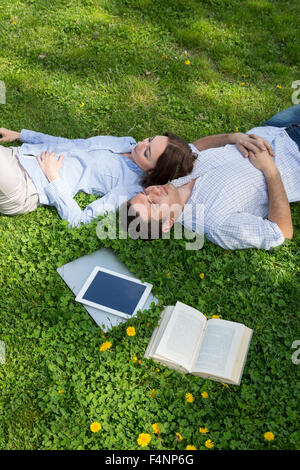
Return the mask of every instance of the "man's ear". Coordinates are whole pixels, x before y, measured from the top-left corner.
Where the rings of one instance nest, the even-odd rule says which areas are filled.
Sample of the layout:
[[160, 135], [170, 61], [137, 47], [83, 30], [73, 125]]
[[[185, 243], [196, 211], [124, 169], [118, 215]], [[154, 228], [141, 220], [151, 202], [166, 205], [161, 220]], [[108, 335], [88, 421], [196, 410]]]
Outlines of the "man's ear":
[[164, 222], [163, 221], [162, 228], [162, 232], [165, 233], [169, 232], [174, 224], [174, 217], [171, 217], [170, 219]]

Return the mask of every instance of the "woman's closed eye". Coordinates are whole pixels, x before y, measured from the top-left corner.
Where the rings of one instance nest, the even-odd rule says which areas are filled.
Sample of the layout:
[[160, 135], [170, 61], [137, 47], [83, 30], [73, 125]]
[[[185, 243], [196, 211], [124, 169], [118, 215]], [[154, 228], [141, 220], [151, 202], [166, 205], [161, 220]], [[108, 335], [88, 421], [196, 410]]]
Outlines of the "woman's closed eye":
[[[144, 156], [148, 159], [151, 155], [151, 153], [149, 149], [149, 146], [148, 146], [145, 151], [144, 154]], [[149, 143], [153, 140], [153, 136], [152, 138], [148, 138], [148, 144], [151, 144]]]

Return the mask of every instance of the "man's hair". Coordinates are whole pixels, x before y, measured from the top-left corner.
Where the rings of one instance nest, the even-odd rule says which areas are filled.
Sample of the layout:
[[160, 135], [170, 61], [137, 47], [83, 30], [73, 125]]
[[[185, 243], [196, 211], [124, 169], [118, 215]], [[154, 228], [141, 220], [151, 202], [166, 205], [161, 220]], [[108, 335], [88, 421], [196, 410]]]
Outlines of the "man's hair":
[[120, 225], [123, 230], [127, 232], [132, 239], [136, 239], [140, 238], [144, 241], [151, 241], [160, 238], [162, 238], [163, 234], [162, 225], [163, 227], [163, 219], [156, 220], [150, 218], [150, 220], [144, 220], [132, 204], [130, 200], [121, 205], [120, 209], [119, 216]]
[[193, 153], [188, 144], [182, 139], [174, 134], [168, 132], [163, 135], [168, 136], [168, 144], [164, 152], [160, 156], [157, 161], [155, 168], [150, 170], [142, 176], [141, 181], [142, 186], [146, 187], [154, 185], [163, 185], [174, 179], [188, 175], [193, 169], [194, 163], [197, 155]]

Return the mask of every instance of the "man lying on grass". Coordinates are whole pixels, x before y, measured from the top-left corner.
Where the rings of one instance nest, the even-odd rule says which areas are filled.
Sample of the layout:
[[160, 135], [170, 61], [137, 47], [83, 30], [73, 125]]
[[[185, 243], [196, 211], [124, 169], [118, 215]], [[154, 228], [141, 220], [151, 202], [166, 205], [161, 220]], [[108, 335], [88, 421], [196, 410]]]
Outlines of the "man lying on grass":
[[[143, 188], [155, 184], [164, 184], [173, 179], [189, 174], [192, 170], [196, 156], [192, 151], [189, 145], [180, 138], [170, 133], [145, 139], [137, 143], [132, 137], [97, 136], [87, 139], [78, 139], [72, 140], [30, 131], [23, 129], [21, 133], [0, 128], [0, 142], [12, 142], [20, 139], [24, 144], [19, 147], [4, 147], [0, 145], [0, 213], [8, 215], [24, 214], [34, 210], [40, 205], [55, 206], [61, 218], [69, 222], [71, 226], [87, 223], [109, 211], [118, 209], [120, 202], [131, 198]], [[82, 211], [73, 197], [80, 191], [90, 194], [105, 196], [91, 203]], [[236, 144], [243, 153], [247, 149], [240, 143], [242, 139], [246, 147], [249, 140], [251, 148], [251, 139], [242, 133], [230, 134], [230, 143]], [[200, 139], [202, 148], [209, 148], [223, 143], [223, 136], [213, 136]]]
[[[254, 247], [267, 250], [283, 243], [285, 238], [292, 239], [293, 229], [289, 202], [300, 201], [300, 105], [297, 105], [278, 114], [265, 123], [263, 127], [255, 128], [248, 132], [261, 136], [272, 145], [274, 156], [268, 150], [261, 150], [257, 145], [250, 149], [248, 155], [242, 156], [235, 146], [229, 145], [202, 151], [201, 141], [196, 141], [192, 149], [199, 154], [192, 173], [185, 177], [174, 180], [171, 184], [159, 186], [150, 186], [130, 200], [127, 204], [126, 228], [130, 230], [130, 225], [138, 226], [144, 238], [152, 238], [151, 229], [156, 225], [154, 239], [170, 230], [177, 218], [191, 230], [196, 225], [202, 229], [202, 233], [212, 242], [226, 249], [240, 249]], [[189, 209], [201, 206], [205, 210], [199, 212], [203, 220], [197, 224], [197, 212]]]

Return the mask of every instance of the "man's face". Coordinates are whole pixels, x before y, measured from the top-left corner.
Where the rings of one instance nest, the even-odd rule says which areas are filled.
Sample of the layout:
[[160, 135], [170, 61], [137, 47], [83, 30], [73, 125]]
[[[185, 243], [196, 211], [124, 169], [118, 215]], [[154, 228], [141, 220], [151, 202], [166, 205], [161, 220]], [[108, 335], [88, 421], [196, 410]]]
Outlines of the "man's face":
[[131, 204], [144, 221], [157, 220], [155, 221], [162, 220], [163, 224], [163, 231], [165, 232], [169, 231], [173, 224], [175, 219], [179, 216], [182, 210], [182, 206], [180, 202], [178, 191], [171, 183], [166, 185], [156, 186], [152, 186], [145, 188], [145, 190], [131, 199]]
[[154, 137], [147, 138], [142, 141], [138, 142], [134, 148], [131, 155], [133, 160], [142, 170], [147, 171], [153, 169], [156, 165], [157, 161], [161, 155], [165, 150], [168, 144], [168, 136], [156, 136]]

